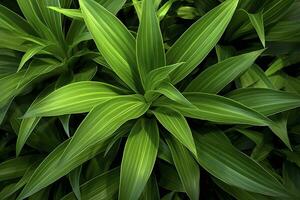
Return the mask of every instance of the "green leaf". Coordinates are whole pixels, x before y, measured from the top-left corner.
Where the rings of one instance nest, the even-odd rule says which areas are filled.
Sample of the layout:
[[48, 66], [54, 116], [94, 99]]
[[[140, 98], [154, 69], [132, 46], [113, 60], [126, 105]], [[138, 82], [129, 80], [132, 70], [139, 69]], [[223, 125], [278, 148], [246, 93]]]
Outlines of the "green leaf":
[[201, 73], [189, 84], [185, 90], [187, 92], [202, 92], [211, 93], [215, 94], [219, 92], [228, 84], [235, 79], [249, 68], [255, 61], [258, 57], [264, 50], [258, 50], [260, 51], [255, 51], [226, 59], [208, 68]]
[[234, 197], [238, 200], [271, 200], [271, 197], [265, 196], [260, 194], [254, 193], [249, 192], [233, 186], [226, 184], [219, 180], [215, 178], [213, 180], [220, 188], [228, 193]]
[[159, 194], [159, 190], [156, 179], [154, 175], [151, 175], [149, 179], [140, 198], [142, 200], [154, 200], [159, 199], [160, 195]]
[[78, 167], [69, 173], [69, 179], [73, 192], [75, 195], [77, 199], [77, 200], [81, 200], [80, 183], [80, 179], [81, 171], [82, 167], [80, 166]]
[[153, 99], [157, 97], [157, 94], [161, 94], [165, 96], [171, 100], [175, 101], [175, 102], [179, 103], [188, 107], [193, 107], [193, 105], [182, 95], [180, 91], [177, 90], [171, 83], [167, 82], [162, 82], [164, 83], [160, 84], [156, 90], [154, 90], [146, 92], [145, 97], [148, 101], [152, 101]]
[[246, 12], [249, 18], [251, 23], [256, 31], [263, 46], [264, 48], [265, 46], [265, 33], [264, 26], [263, 13], [261, 12], [253, 14], [251, 13]]
[[56, 7], [51, 6], [49, 7], [48, 8], [53, 10], [70, 18], [77, 20], [83, 20], [83, 17], [81, 11], [78, 9], [67, 9]]
[[105, 140], [109, 137], [122, 125], [129, 120], [137, 118], [144, 114], [148, 110], [149, 106], [144, 101], [143, 97], [139, 95], [132, 95], [130, 96], [122, 96], [118, 98], [110, 100], [94, 108], [87, 116], [81, 124], [75, 133], [63, 156], [63, 160], [68, 160], [80, 153], [81, 151], [98, 142]]
[[158, 19], [161, 21], [166, 15], [172, 6], [173, 4], [176, 0], [171, 0], [167, 1], [164, 5], [161, 6], [157, 12]]
[[105, 83], [92, 81], [82, 81], [67, 85], [58, 89], [51, 93], [47, 96], [31, 106], [25, 114], [24, 117], [51, 116], [79, 113], [87, 112], [97, 105], [102, 103], [113, 98], [115, 98], [127, 91], [125, 91], [119, 88]]
[[229, 124], [245, 124], [261, 126], [266, 126], [273, 123], [272, 121], [260, 113], [259, 113], [254, 110], [249, 108], [242, 104], [225, 97], [220, 96], [211, 94], [196, 92], [192, 92], [190, 93], [184, 93], [184, 94], [188, 101], [192, 103], [195, 107], [187, 107], [183, 105], [167, 99], [166, 98], [157, 100], [153, 105], [168, 107], [178, 111], [185, 116], [198, 119]]
[[178, 141], [170, 136], [166, 136], [166, 141], [171, 151], [174, 163], [182, 183], [187, 194], [191, 200], [197, 200], [199, 199], [200, 191], [200, 184], [199, 186], [200, 178], [200, 171], [199, 167], [197, 163], [187, 149]]
[[8, 160], [0, 164], [0, 180], [3, 181], [20, 177], [24, 175], [27, 170], [32, 164], [34, 162], [41, 159], [41, 157], [37, 155], [30, 155], [28, 156], [20, 157]]
[[62, 65], [59, 63], [49, 63], [42, 61], [36, 61], [31, 63], [31, 64], [27, 70], [22, 70], [17, 73], [7, 76], [1, 79], [0, 80], [0, 91], [1, 91], [3, 95], [0, 95], [0, 108], [8, 104], [11, 100], [25, 89], [29, 85], [35, 80], [38, 78], [42, 79], [46, 75], [60, 67]]
[[65, 115], [59, 116], [59, 119], [67, 136], [70, 137], [69, 123], [71, 115], [69, 114], [70, 115]]
[[45, 48], [45, 47], [37, 45], [38, 46], [33, 46], [32, 48], [28, 49], [26, 53], [23, 56], [20, 63], [17, 71], [20, 71], [26, 62], [30, 60], [32, 57], [41, 52], [42, 49]]
[[10, 10], [9, 9], [2, 5], [0, 5], [0, 27], [11, 31], [16, 32], [20, 34], [28, 34], [33, 33], [35, 32], [28, 22], [23, 18], [16, 13]]
[[[54, 25], [52, 23], [59, 23], [54, 27], [62, 29], [61, 24], [61, 20], [59, 15], [57, 16], [53, 16], [54, 18], [49, 17], [50, 13], [45, 9], [49, 9], [45, 6], [45, 2], [50, 3], [50, 2], [50, 1], [27, 0], [17, 0], [19, 6], [22, 12], [27, 20], [32, 26], [38, 34], [42, 37], [51, 41], [56, 41], [56, 37], [46, 24], [45, 20], [52, 25]], [[58, 2], [55, 0], [52, 1], [52, 3], [56, 4]], [[52, 11], [50, 11], [54, 13], [56, 12]], [[51, 23], [51, 18], [53, 20]], [[55, 6], [59, 7], [58, 5]], [[41, 12], [46, 11], [43, 13]]]
[[139, 198], [145, 187], [150, 176], [155, 163], [158, 149], [159, 141], [159, 133], [157, 125], [155, 120], [149, 120], [142, 118], [136, 122], [127, 140], [124, 151], [121, 166], [121, 173], [119, 193], [119, 199], [130, 199], [134, 200]]
[[[119, 168], [115, 168], [96, 177], [88, 181], [82, 185], [80, 187], [82, 199], [97, 200], [101, 200], [116, 199], [117, 197], [118, 188], [119, 184]], [[76, 198], [75, 194], [73, 193], [69, 193], [60, 200], [75, 200]]]
[[[61, 162], [61, 158], [64, 151], [69, 143], [71, 139], [69, 139], [62, 143], [44, 159], [42, 163], [38, 166], [26, 185], [25, 186], [22, 191], [19, 195], [17, 199], [20, 200], [32, 195], [54, 182], [63, 176], [64, 176], [74, 169], [100, 152], [105, 150], [105, 143], [99, 143], [89, 148], [77, 155], [77, 157], [67, 162]], [[44, 175], [47, 174], [47, 176]]]
[[143, 1], [142, 8], [142, 13], [141, 20], [137, 34], [137, 46], [136, 50], [137, 56], [137, 61], [140, 75], [142, 80], [145, 88], [145, 80], [149, 72], [155, 69], [166, 65], [166, 60], [162, 37], [158, 20], [156, 14], [154, 6], [154, 0], [147, 0]]
[[186, 147], [197, 157], [197, 153], [195, 143], [189, 126], [186, 120], [182, 114], [178, 112], [171, 109], [165, 108], [158, 108], [153, 111], [153, 112], [155, 116], [162, 125], [180, 142]]
[[1, 198], [5, 199], [9, 197], [15, 193], [20, 189], [26, 184], [36, 168], [38, 166], [39, 162], [38, 161], [30, 164], [32, 165], [29, 167], [28, 168], [20, 180], [16, 183], [15, 183], [8, 185], [1, 190], [0, 194]]
[[146, 76], [146, 82], [145, 86], [147, 92], [149, 90], [153, 90], [157, 89], [158, 86], [169, 79], [169, 75], [177, 68], [184, 63], [176, 63], [176, 64], [165, 66], [155, 69], [154, 69], [148, 73], [150, 74]]
[[80, 7], [83, 14], [84, 20], [88, 28], [91, 33], [96, 44], [99, 50], [105, 59], [116, 74], [134, 91], [138, 91], [137, 87], [139, 79], [138, 72], [136, 65], [136, 44], [135, 39], [126, 27], [112, 14], [99, 4], [91, 0], [80, 0]]
[[[176, 168], [174, 166], [164, 162], [159, 162], [159, 171], [160, 173], [159, 186], [165, 189], [178, 192], [185, 192], [185, 190], [183, 186], [177, 171], [176, 172]], [[172, 157], [171, 158], [172, 160]]]
[[247, 191], [258, 193], [270, 196], [282, 197], [286, 197], [288, 196], [286, 191], [280, 182], [271, 174], [261, 166], [244, 154], [239, 151], [229, 142], [227, 137], [220, 131], [214, 130], [210, 128], [210, 130], [205, 130], [203, 135], [197, 134], [196, 139], [197, 148], [198, 152], [198, 160], [200, 165], [206, 170], [210, 173], [217, 178], [230, 185], [243, 189]]
[[231, 19], [234, 12], [238, 4], [238, 0], [228, 0], [213, 9], [192, 25], [175, 43], [168, 51], [166, 55], [167, 59], [167, 64], [177, 63], [182, 62], [186, 62], [174, 71], [171, 76], [172, 83], [176, 84], [185, 77], [197, 67], [204, 59], [217, 43], [221, 37]]
[[39, 122], [41, 118], [39, 117], [30, 117], [32, 118], [27, 118], [22, 120], [19, 130], [16, 146], [16, 155], [19, 156], [23, 147], [25, 144], [27, 140]]
[[300, 96], [296, 94], [277, 90], [262, 88], [246, 88], [242, 89], [238, 89], [231, 92], [226, 96], [245, 105], [267, 116], [272, 115], [296, 108], [300, 106]]

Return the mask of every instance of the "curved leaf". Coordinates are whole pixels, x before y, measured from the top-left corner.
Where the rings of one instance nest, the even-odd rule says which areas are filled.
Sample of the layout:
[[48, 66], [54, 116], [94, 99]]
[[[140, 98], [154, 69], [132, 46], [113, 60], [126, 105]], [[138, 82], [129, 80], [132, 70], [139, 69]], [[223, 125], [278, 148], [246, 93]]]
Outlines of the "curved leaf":
[[182, 183], [184, 187], [187, 194], [191, 200], [197, 200], [199, 199], [200, 191], [200, 183], [199, 185], [200, 179], [200, 170], [198, 165], [192, 156], [186, 148], [174, 138], [167, 136], [166, 141], [171, 151], [174, 163]]
[[127, 140], [124, 151], [121, 166], [121, 173], [119, 195], [119, 200], [126, 199], [124, 200], [130, 199], [134, 200], [139, 198], [145, 187], [150, 176], [155, 163], [158, 149], [159, 141], [159, 133], [157, 125], [155, 120], [142, 119], [138, 120], [132, 129], [130, 134]]
[[185, 90], [187, 92], [200, 92], [211, 93], [215, 94], [221, 91], [225, 86], [236, 78], [244, 72], [250, 67], [251, 67], [254, 62], [257, 58], [264, 50], [258, 50], [260, 51], [255, 51], [226, 59], [208, 68], [201, 73], [189, 84]]
[[226, 0], [226, 1], [213, 9], [201, 18], [190, 27], [175, 43], [167, 52], [166, 56], [167, 58], [167, 64], [177, 63], [182, 62], [186, 62], [174, 71], [171, 76], [172, 83], [176, 84], [196, 68], [198, 64], [200, 64], [213, 48], [221, 37], [231, 19], [236, 8], [239, 0]]
[[197, 156], [196, 148], [192, 134], [192, 133], [188, 124], [186, 120], [182, 114], [171, 109], [163, 108], [158, 108], [151, 112], [153, 112], [155, 116], [162, 125], [180, 142], [186, 147], [196, 156]]
[[30, 117], [45, 116], [53, 116], [69, 114], [88, 112], [95, 106], [106, 101], [119, 96], [119, 95], [124, 93], [125, 91], [121, 89], [111, 85], [105, 83], [92, 81], [82, 81], [67, 85], [58, 89], [51, 93], [47, 96], [31, 106], [25, 114], [24, 117], [26, 118]]
[[181, 104], [169, 100], [165, 98], [161, 98], [154, 103], [154, 105], [159, 106], [169, 107], [173, 109], [177, 110], [185, 116], [198, 119], [229, 124], [245, 124], [261, 126], [267, 126], [274, 123], [270, 119], [252, 109], [249, 108], [242, 104], [227, 98], [217, 95], [210, 94], [197, 92], [193, 92], [189, 93], [183, 93], [189, 102], [191, 102], [195, 107], [187, 107]]
[[143, 1], [142, 8], [142, 13], [141, 20], [137, 34], [137, 46], [136, 50], [137, 58], [137, 62], [141, 78], [145, 88], [145, 79], [148, 73], [152, 70], [166, 65], [166, 60], [162, 37], [158, 20], [156, 14], [154, 6], [154, 0]]
[[300, 95], [292, 93], [277, 90], [262, 88], [246, 88], [242, 89], [238, 89], [231, 92], [226, 96], [245, 105], [267, 116], [271, 115], [296, 108], [300, 106]]
[[210, 130], [206, 130], [204, 135], [197, 134], [196, 139], [197, 148], [198, 152], [198, 160], [200, 165], [210, 173], [219, 179], [228, 184], [238, 187], [247, 191], [258, 193], [270, 196], [283, 197], [287, 197], [288, 195], [285, 189], [281, 183], [271, 174], [261, 166], [253, 160], [244, 154], [239, 151], [231, 144], [226, 136], [221, 131], [215, 130], [210, 128]]
[[86, 24], [93, 37], [94, 40], [99, 50], [105, 59], [113, 70], [129, 87], [135, 91], [138, 91], [136, 86], [137, 86], [139, 80], [138, 71], [136, 65], [136, 44], [135, 39], [126, 27], [111, 13], [99, 4], [92, 0], [80, 0], [80, 7]]

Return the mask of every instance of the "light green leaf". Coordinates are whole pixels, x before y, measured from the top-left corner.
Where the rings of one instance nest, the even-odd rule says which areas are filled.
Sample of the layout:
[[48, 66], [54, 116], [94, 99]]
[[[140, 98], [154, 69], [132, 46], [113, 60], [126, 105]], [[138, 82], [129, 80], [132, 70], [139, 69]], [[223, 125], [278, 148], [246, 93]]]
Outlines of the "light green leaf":
[[204, 135], [197, 134], [196, 139], [198, 154], [198, 160], [200, 165], [210, 173], [214, 176], [226, 183], [233, 186], [243, 189], [247, 191], [258, 193], [270, 196], [283, 197], [288, 197], [287, 193], [282, 184], [271, 174], [261, 166], [250, 158], [235, 148], [228, 140], [224, 134], [220, 131], [214, 130], [210, 128], [210, 130], [206, 130]]
[[226, 59], [208, 68], [201, 73], [189, 84], [185, 90], [187, 92], [202, 92], [211, 93], [215, 94], [219, 92], [228, 84], [235, 79], [249, 68], [254, 63], [257, 58], [264, 50], [258, 50], [260, 51], [255, 51]]
[[174, 163], [182, 183], [187, 194], [191, 200], [197, 200], [199, 199], [200, 191], [200, 184], [199, 186], [200, 178], [200, 170], [198, 165], [191, 154], [190, 153], [179, 141], [174, 138], [170, 137], [172, 136], [166, 136], [166, 141], [171, 151]]
[[159, 95], [156, 94], [161, 94], [165, 96], [171, 100], [186, 106], [187, 107], [194, 107], [182, 94], [182, 93], [175, 88], [171, 83], [167, 82], [162, 82], [164, 83], [160, 84], [156, 90], [151, 90], [147, 92], [146, 91], [145, 98], [149, 101], [151, 101]]
[[[51, 22], [51, 19], [47, 10], [45, 10], [49, 8], [44, 7], [46, 1], [30, 0], [17, 0], [19, 6], [22, 12], [27, 20], [32, 26], [38, 34], [42, 37], [51, 41], [56, 41], [56, 37], [46, 24], [45, 20], [50, 23], [57, 23], [58, 22], [57, 26], [54, 27], [62, 29], [61, 24], [61, 20], [59, 15], [53, 18], [52, 17], [53, 21]], [[55, 4], [56, 0], [55, 0], [51, 2]], [[42, 9], [46, 12], [42, 14]], [[50, 11], [54, 13], [56, 12], [52, 11]], [[45, 17], [46, 19], [43, 18]]]
[[153, 111], [153, 112], [155, 116], [162, 125], [180, 142], [186, 147], [197, 157], [197, 153], [195, 143], [189, 126], [186, 120], [182, 114], [171, 109], [165, 108], [158, 108]]
[[129, 120], [137, 118], [144, 114], [148, 110], [149, 106], [144, 101], [143, 97], [139, 95], [133, 95], [129, 96], [122, 96], [118, 98], [110, 100], [100, 105], [95, 107], [87, 116], [81, 124], [75, 133], [70, 143], [66, 149], [62, 160], [68, 160], [73, 158], [82, 151], [90, 146], [101, 141], [105, 141], [109, 137], [122, 125]]
[[65, 115], [59, 116], [59, 119], [67, 136], [70, 137], [69, 123], [71, 115], [69, 114], [70, 115]]
[[88, 28], [91, 33], [96, 44], [99, 50], [105, 59], [116, 74], [134, 91], [138, 91], [137, 87], [135, 87], [139, 84], [139, 80], [138, 71], [136, 65], [136, 44], [135, 39], [126, 27], [111, 13], [99, 4], [91, 0], [80, 0], [80, 7], [83, 14], [84, 20]]
[[166, 60], [162, 37], [158, 20], [156, 14], [154, 6], [154, 0], [147, 0], [143, 1], [142, 8], [142, 13], [141, 20], [137, 34], [137, 49], [136, 47], [137, 62], [141, 79], [145, 87], [145, 80], [149, 72], [155, 69], [166, 65]]
[[120, 94], [124, 94], [125, 91], [121, 89], [111, 85], [105, 83], [92, 81], [82, 81], [67, 85], [58, 89], [51, 93], [47, 96], [31, 106], [25, 114], [24, 117], [51, 116], [63, 115], [68, 114], [81, 113], [90, 111], [93, 107], [110, 99], [118, 97]]
[[173, 4], [176, 0], [170, 0], [168, 1], [158, 9], [157, 14], [159, 20], [161, 21], [166, 15], [172, 6]]
[[[117, 195], [119, 183], [119, 168], [115, 168], [92, 179], [88, 181], [82, 185], [80, 187], [82, 199], [95, 200], [108, 200], [117, 199]], [[69, 193], [60, 200], [75, 200], [76, 198], [75, 194], [73, 193]]]
[[232, 16], [238, 4], [238, 0], [228, 0], [213, 9], [192, 25], [175, 43], [168, 51], [166, 55], [167, 59], [167, 64], [177, 63], [182, 62], [186, 62], [174, 71], [171, 76], [172, 83], [176, 84], [180, 81], [196, 68], [204, 59], [217, 43], [221, 37], [231, 19]]
[[165, 66], [155, 69], [152, 70], [146, 77], [146, 83], [145, 85], [146, 91], [150, 90], [154, 90], [162, 83], [169, 80], [169, 75], [177, 68], [184, 63], [176, 63], [176, 64]]
[[249, 13], [247, 11], [247, 14], [249, 18], [251, 23], [256, 31], [263, 46], [264, 48], [265, 46], [265, 36], [264, 25], [263, 14], [262, 12], [256, 13], [255, 14]]
[[181, 104], [169, 100], [165, 98], [162, 98], [153, 103], [154, 105], [159, 106], [169, 107], [173, 109], [177, 110], [185, 116], [198, 119], [229, 124], [245, 124], [261, 126], [266, 126], [273, 123], [272, 121], [260, 113], [259, 113], [254, 110], [249, 108], [242, 104], [227, 98], [217, 95], [210, 94], [197, 92], [193, 92], [189, 93], [183, 93], [189, 102], [191, 102], [195, 107], [187, 107]]
[[226, 96], [245, 105], [267, 116], [272, 115], [296, 108], [300, 106], [300, 96], [296, 94], [277, 90], [262, 88], [246, 88], [242, 89], [238, 89], [231, 92]]
[[20, 34], [32, 34], [35, 32], [28, 22], [23, 18], [16, 13], [10, 10], [4, 6], [2, 5], [0, 5], [0, 27], [4, 29], [10, 30], [10, 31], [19, 33]]
[[41, 118], [39, 117], [30, 117], [32, 118], [27, 118], [22, 120], [19, 130], [16, 146], [16, 154], [18, 157], [20, 153], [27, 140], [39, 122]]
[[142, 118], [135, 124], [127, 140], [124, 151], [122, 160], [121, 169], [119, 195], [120, 200], [124, 199], [125, 200], [129, 199], [136, 200], [139, 198], [145, 187], [150, 176], [155, 163], [158, 149], [159, 141], [159, 133], [157, 125], [155, 120], [149, 120]]
[[83, 17], [81, 11], [78, 9], [66, 9], [57, 7], [53, 7], [52, 6], [48, 7], [48, 8], [53, 10], [57, 12], [73, 19], [78, 20], [83, 20]]
[[34, 46], [26, 51], [26, 52], [23, 56], [20, 63], [17, 71], [20, 71], [26, 62], [28, 61], [34, 56], [42, 51], [45, 47], [37, 45], [38, 46]]

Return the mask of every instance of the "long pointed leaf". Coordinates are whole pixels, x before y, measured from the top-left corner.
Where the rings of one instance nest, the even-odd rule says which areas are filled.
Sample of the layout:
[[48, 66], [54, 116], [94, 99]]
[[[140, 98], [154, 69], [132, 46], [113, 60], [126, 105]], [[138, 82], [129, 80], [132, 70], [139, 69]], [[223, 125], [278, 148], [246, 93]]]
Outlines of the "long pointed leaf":
[[171, 76], [172, 83], [176, 84], [180, 81], [197, 67], [204, 59], [217, 43], [221, 37], [231, 19], [236, 8], [239, 0], [227, 0], [220, 5], [209, 12], [190, 27], [176, 42], [168, 51], [166, 55], [167, 57], [167, 64], [177, 63], [182, 62], [186, 62], [174, 71]]
[[157, 125], [155, 120], [147, 120], [142, 118], [136, 123], [131, 132], [128, 138], [126, 143], [122, 160], [121, 169], [121, 176], [119, 194], [119, 199], [122, 200], [130, 199], [135, 200], [139, 198], [145, 187], [153, 169], [157, 154], [158, 150], [159, 140], [159, 134]]

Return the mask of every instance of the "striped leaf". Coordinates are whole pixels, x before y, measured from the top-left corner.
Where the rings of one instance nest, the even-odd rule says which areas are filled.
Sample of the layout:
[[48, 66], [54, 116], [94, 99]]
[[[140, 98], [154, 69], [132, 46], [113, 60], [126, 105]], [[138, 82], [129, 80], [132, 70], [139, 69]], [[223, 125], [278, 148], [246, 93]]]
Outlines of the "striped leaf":
[[0, 80], [0, 90], [2, 95], [0, 95], [0, 108], [7, 105], [13, 98], [19, 94], [27, 87], [38, 78], [42, 79], [44, 77], [51, 72], [53, 72], [61, 66], [61, 64], [57, 63], [48, 63], [41, 61], [34, 61], [36, 62], [32, 62], [28, 69], [19, 71], [18, 73], [12, 74], [1, 79]]
[[[117, 197], [118, 188], [119, 184], [119, 168], [115, 168], [92, 179], [88, 181], [82, 185], [80, 187], [82, 198], [82, 199], [97, 200], [103, 200], [116, 199]], [[75, 200], [76, 198], [75, 194], [73, 193], [69, 193], [60, 200]]]
[[265, 46], [265, 32], [264, 28], [263, 13], [261, 12], [253, 14], [251, 13], [247, 13], [251, 23], [256, 31], [261, 42], [264, 48]]
[[96, 155], [101, 152], [105, 151], [105, 143], [101, 142], [80, 152], [74, 159], [64, 162], [63, 163], [61, 159], [64, 152], [71, 139], [69, 139], [59, 145], [55, 150], [50, 153], [36, 169], [26, 185], [25, 186], [22, 191], [19, 195], [17, 199], [20, 200], [30, 196], [36, 193], [54, 182], [60, 178], [64, 176], [74, 169], [79, 166], [83, 163]]
[[152, 70], [166, 65], [166, 60], [162, 37], [159, 24], [154, 6], [154, 0], [147, 0], [143, 1], [142, 8], [142, 13], [141, 20], [137, 34], [137, 40], [136, 38], [137, 46], [136, 50], [137, 54], [137, 62], [139, 70], [140, 75], [145, 87], [145, 79], [148, 73]]
[[159, 199], [159, 190], [158, 186], [157, 181], [154, 175], [152, 175], [149, 179], [140, 198], [142, 200], [148, 200]]
[[296, 94], [277, 90], [261, 88], [247, 88], [243, 89], [239, 89], [231, 92], [226, 96], [245, 105], [267, 116], [272, 115], [296, 108], [300, 106], [300, 96]]
[[129, 120], [137, 118], [144, 114], [148, 109], [149, 105], [146, 104], [141, 96], [137, 95], [133, 95], [126, 97], [126, 96], [111, 100], [94, 108], [87, 116], [76, 131], [64, 153], [63, 160], [69, 160], [75, 157], [83, 150], [96, 143], [98, 143], [104, 140], [104, 141], [109, 137], [122, 125]]
[[8, 30], [17, 32], [23, 34], [28, 34], [33, 33], [35, 32], [29, 23], [16, 13], [10, 10], [4, 6], [2, 5], [0, 5], [0, 27]]
[[228, 84], [235, 79], [249, 68], [254, 63], [257, 58], [262, 52], [264, 50], [258, 50], [260, 51], [255, 51], [226, 59], [208, 68], [201, 73], [189, 84], [185, 90], [187, 92], [200, 92], [211, 93], [215, 94], [219, 92]]
[[80, 0], [80, 7], [86, 24], [93, 37], [94, 40], [99, 50], [112, 69], [132, 90], [137, 91], [137, 86], [139, 79], [136, 61], [136, 44], [135, 39], [124, 25], [111, 13], [99, 4], [92, 0]]
[[161, 83], [156, 90], [151, 90], [147, 92], [146, 91], [145, 98], [147, 99], [150, 101], [151, 101], [159, 96], [158, 94], [162, 94], [163, 95], [171, 100], [188, 107], [193, 107], [193, 105], [183, 96], [181, 92], [177, 90], [178, 89], [171, 84], [172, 83], [166, 82]]
[[100, 82], [88, 81], [82, 81], [67, 85], [58, 89], [51, 93], [47, 96], [31, 106], [25, 114], [24, 117], [51, 116], [79, 113], [87, 112], [97, 105], [113, 98], [117, 98], [120, 94], [124, 94], [125, 91], [117, 87], [104, 83]]
[[4, 162], [0, 163], [0, 180], [3, 181], [11, 179], [14, 179], [23, 176], [25, 173], [34, 162], [41, 159], [41, 157], [37, 155], [30, 155], [28, 156], [20, 157], [8, 160]]
[[126, 143], [122, 159], [121, 168], [119, 195], [119, 200], [126, 199], [130, 199], [134, 200], [139, 198], [145, 187], [150, 176], [155, 163], [158, 150], [159, 140], [159, 133], [157, 125], [155, 120], [148, 120], [143, 118], [138, 120], [132, 129]]
[[199, 199], [200, 191], [199, 187], [200, 188], [199, 184], [200, 180], [200, 170], [198, 165], [191, 154], [190, 153], [179, 141], [174, 138], [167, 136], [166, 141], [171, 151], [172, 157], [176, 168], [182, 183], [187, 194], [191, 200], [197, 200]]
[[213, 48], [221, 37], [231, 19], [234, 12], [238, 4], [238, 0], [226, 0], [226, 1], [213, 9], [201, 18], [190, 27], [175, 43], [168, 51], [166, 55], [167, 60], [167, 64], [179, 63], [180, 62], [186, 62], [174, 71], [171, 75], [172, 83], [176, 84], [180, 81], [196, 68], [200, 64]]
[[198, 160], [200, 165], [206, 170], [214, 176], [219, 179], [226, 183], [248, 191], [262, 194], [270, 196], [283, 197], [288, 197], [287, 193], [282, 184], [271, 174], [261, 166], [244, 154], [239, 151], [233, 146], [222, 132], [217, 130], [209, 129], [211, 130], [205, 130], [203, 135], [197, 134], [196, 139], [197, 148], [198, 152]]
[[197, 156], [196, 148], [192, 134], [192, 133], [188, 124], [186, 120], [182, 114], [178, 112], [171, 109], [165, 108], [158, 108], [153, 111], [153, 112], [155, 116], [162, 125], [180, 142], [186, 147], [196, 156]]
[[160, 67], [149, 72], [149, 75], [146, 76], [145, 90], [147, 91], [149, 90], [153, 90], [157, 89], [158, 86], [165, 81], [168, 81], [169, 79], [169, 75], [177, 68], [184, 63], [176, 63], [176, 64]]
[[72, 188], [73, 192], [75, 195], [77, 199], [77, 200], [81, 200], [80, 182], [80, 178], [81, 172], [82, 167], [80, 166], [78, 167], [69, 173], [69, 181]]
[[177, 110], [185, 116], [198, 119], [229, 124], [245, 124], [261, 126], [266, 126], [272, 124], [272, 121], [263, 115], [248, 107], [242, 104], [227, 98], [217, 95], [210, 94], [197, 92], [193, 92], [189, 93], [184, 93], [184, 94], [188, 101], [192, 103], [195, 107], [187, 107], [181, 104], [169, 100], [165, 98], [161, 98], [154, 103], [154, 105], [168, 107]]

